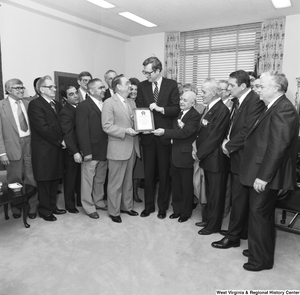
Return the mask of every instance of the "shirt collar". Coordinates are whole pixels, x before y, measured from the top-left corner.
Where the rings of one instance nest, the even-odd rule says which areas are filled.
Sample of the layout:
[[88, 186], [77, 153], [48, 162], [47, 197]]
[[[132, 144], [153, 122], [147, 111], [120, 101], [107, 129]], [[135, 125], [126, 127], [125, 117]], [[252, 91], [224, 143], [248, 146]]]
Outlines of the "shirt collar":
[[208, 106], [209, 111], [217, 102], [221, 100], [221, 97], [218, 98], [210, 103]]

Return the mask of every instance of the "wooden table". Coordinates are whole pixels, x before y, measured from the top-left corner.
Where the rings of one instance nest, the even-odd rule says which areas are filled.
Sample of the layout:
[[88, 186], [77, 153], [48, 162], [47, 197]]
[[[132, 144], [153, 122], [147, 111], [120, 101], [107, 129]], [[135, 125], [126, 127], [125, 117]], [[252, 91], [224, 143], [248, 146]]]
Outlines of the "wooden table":
[[23, 210], [23, 221], [26, 228], [29, 228], [30, 226], [27, 222], [27, 217], [29, 210], [29, 206], [28, 201], [31, 197], [35, 195], [37, 191], [36, 187], [33, 186], [28, 184], [24, 184], [20, 192], [13, 192], [12, 190], [8, 188], [8, 184], [4, 183], [0, 192], [0, 206], [4, 204], [4, 208], [5, 218], [7, 221], [9, 219], [8, 212], [8, 204], [12, 203], [12, 207], [13, 206], [21, 210], [21, 213]]

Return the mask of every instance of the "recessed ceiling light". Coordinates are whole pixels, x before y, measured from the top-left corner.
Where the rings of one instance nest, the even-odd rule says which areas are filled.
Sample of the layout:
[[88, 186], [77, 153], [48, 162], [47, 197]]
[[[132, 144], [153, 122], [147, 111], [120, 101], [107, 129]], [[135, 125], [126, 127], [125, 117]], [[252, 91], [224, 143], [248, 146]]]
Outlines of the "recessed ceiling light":
[[116, 6], [106, 1], [102, 0], [86, 0], [94, 4], [103, 8], [108, 9], [116, 7]]
[[291, 5], [291, 4], [290, 0], [272, 0], [272, 2], [275, 8], [280, 9], [278, 8], [283, 8], [290, 7]]
[[129, 12], [123, 12], [121, 13], [117, 13], [120, 15], [131, 20], [140, 24], [147, 27], [154, 27], [158, 26], [140, 17]]

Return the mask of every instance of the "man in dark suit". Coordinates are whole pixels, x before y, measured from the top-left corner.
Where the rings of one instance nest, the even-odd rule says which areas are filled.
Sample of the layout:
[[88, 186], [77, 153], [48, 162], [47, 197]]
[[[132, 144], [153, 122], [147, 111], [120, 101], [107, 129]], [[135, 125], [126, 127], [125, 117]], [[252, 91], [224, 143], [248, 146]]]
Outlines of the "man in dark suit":
[[193, 166], [194, 160], [192, 156], [192, 143], [195, 141], [201, 116], [195, 109], [194, 107], [196, 100], [196, 94], [191, 91], [185, 91], [180, 99], [180, 107], [181, 111], [178, 117], [174, 122], [173, 129], [165, 129], [159, 128], [153, 131], [154, 135], [159, 136], [165, 135], [166, 138], [171, 138], [173, 142], [172, 147], [171, 176], [172, 174], [172, 205], [174, 214], [169, 215], [171, 219], [178, 219], [178, 222], [182, 223], [188, 220], [192, 214], [193, 206]]
[[63, 152], [62, 148], [65, 147], [63, 142], [62, 133], [58, 117], [61, 107], [54, 99], [55, 97], [56, 88], [50, 76], [46, 76], [39, 79], [37, 83], [37, 90], [40, 96], [30, 102], [28, 109], [28, 114], [31, 130], [32, 161], [34, 176], [37, 183], [37, 187], [39, 199], [39, 205], [38, 210], [40, 217], [47, 221], [55, 221], [57, 218], [52, 214], [63, 214], [67, 211], [58, 209], [56, 203], [57, 189], [59, 184], [59, 180], [63, 177]]
[[117, 75], [112, 82], [112, 87], [115, 93], [114, 96], [105, 101], [103, 108], [102, 125], [104, 130], [108, 135], [108, 150], [107, 154], [109, 170], [108, 175], [108, 213], [113, 222], [122, 223], [120, 213], [125, 213], [131, 216], [138, 216], [137, 212], [133, 210], [133, 182], [132, 180], [134, 164], [137, 156], [140, 157], [140, 153], [137, 133], [133, 128], [133, 123], [132, 116], [135, 103], [132, 99], [127, 99], [130, 92], [130, 81], [124, 75]]
[[232, 205], [228, 231], [221, 231], [226, 236], [219, 241], [213, 242], [212, 247], [222, 249], [226, 249], [232, 247], [239, 247], [241, 238], [247, 239], [247, 224], [249, 208], [249, 192], [247, 188], [241, 184], [239, 179], [240, 165], [244, 147], [244, 139], [264, 108], [263, 102], [259, 100], [259, 96], [250, 89], [250, 79], [248, 73], [242, 70], [240, 70], [230, 74], [228, 82], [229, 84], [228, 88], [235, 99], [232, 109], [231, 115], [230, 126], [228, 130], [226, 138], [222, 144], [223, 152], [230, 157]]
[[112, 83], [113, 79], [117, 76], [117, 73], [113, 70], [109, 70], [104, 74], [105, 82], [107, 83], [108, 87], [105, 92], [105, 95], [103, 101], [104, 101], [108, 98], [113, 96], [114, 94], [114, 92], [112, 88]]
[[[12, 183], [17, 182], [36, 186], [36, 183], [34, 179], [31, 160], [31, 135], [27, 113], [28, 106], [28, 102], [23, 100], [25, 88], [19, 79], [10, 79], [5, 84], [5, 90], [8, 95], [6, 99], [0, 101], [0, 160], [7, 170], [7, 179], [8, 183]], [[30, 207], [28, 217], [32, 219], [36, 217], [37, 207], [38, 203], [37, 194], [29, 199], [29, 205]], [[14, 218], [20, 218], [21, 216], [20, 210], [13, 206], [12, 202], [12, 212]]]
[[78, 79], [77, 82], [79, 85], [78, 91], [79, 101], [81, 102], [85, 100], [86, 99], [88, 88], [87, 90], [87, 85], [89, 82], [89, 81], [93, 79], [91, 74], [85, 70], [78, 75]]
[[274, 216], [276, 197], [280, 189], [289, 190], [293, 190], [296, 182], [296, 170], [297, 144], [299, 128], [299, 117], [293, 105], [285, 95], [288, 86], [288, 82], [284, 74], [262, 73], [260, 80], [260, 84], [259, 93], [267, 108], [261, 115], [246, 137], [245, 142], [244, 153], [241, 164], [240, 173], [240, 179], [241, 183], [249, 188], [250, 194], [249, 230], [248, 239], [249, 251], [244, 251], [243, 254], [249, 257], [248, 262], [244, 264], [244, 269], [251, 271], [259, 271], [265, 269], [272, 269], [274, 261], [275, 237]]
[[[172, 129], [173, 119], [177, 117], [180, 111], [179, 104], [179, 93], [176, 81], [168, 79], [162, 77], [162, 65], [159, 59], [155, 57], [150, 57], [143, 62], [144, 69], [143, 73], [148, 79], [138, 84], [138, 92], [136, 102], [137, 108], [148, 108], [153, 112], [155, 128]], [[159, 184], [158, 197], [157, 201], [159, 210], [157, 217], [164, 220], [169, 204], [169, 192], [171, 141], [164, 136], [158, 137], [148, 131], [141, 135], [141, 143], [143, 150], [145, 178], [145, 209], [141, 212], [141, 217], [146, 217], [155, 211], [155, 197], [157, 174], [156, 168], [158, 168]]]
[[83, 156], [83, 162], [81, 165], [81, 200], [83, 208], [88, 216], [93, 219], [98, 219], [99, 216], [95, 209], [107, 210], [107, 207], [103, 199], [104, 195], [104, 186], [107, 170], [107, 162], [106, 158], [107, 152], [107, 134], [103, 131], [101, 122], [102, 116], [102, 110], [105, 87], [100, 79], [96, 78], [90, 81], [87, 86], [89, 95], [87, 96], [86, 100], [79, 104], [76, 109], [76, 128], [80, 150]]
[[201, 235], [208, 235], [220, 231], [222, 223], [223, 213], [225, 200], [227, 176], [229, 167], [228, 158], [222, 153], [221, 144], [228, 128], [230, 113], [228, 109], [223, 103], [221, 97], [219, 96], [220, 90], [218, 82], [213, 79], [208, 79], [203, 82], [202, 88], [204, 103], [206, 103], [207, 107], [202, 117], [196, 141], [197, 153], [193, 153], [194, 159], [200, 161], [200, 167], [204, 170], [207, 201], [207, 205], [203, 211], [203, 216], [202, 217], [206, 223], [203, 228], [198, 233]]
[[78, 93], [74, 85], [65, 85], [61, 90], [61, 95], [66, 102], [66, 104], [60, 112], [59, 117], [60, 122], [63, 135], [63, 139], [67, 147], [64, 151], [64, 161], [65, 165], [64, 180], [63, 182], [64, 186], [64, 191], [65, 207], [68, 212], [72, 213], [76, 213], [80, 212], [76, 209], [75, 202], [75, 193], [76, 191], [77, 205], [81, 206], [81, 172], [80, 174], [81, 169], [82, 157], [80, 151], [76, 132], [75, 111], [77, 106], [79, 102], [79, 98]]

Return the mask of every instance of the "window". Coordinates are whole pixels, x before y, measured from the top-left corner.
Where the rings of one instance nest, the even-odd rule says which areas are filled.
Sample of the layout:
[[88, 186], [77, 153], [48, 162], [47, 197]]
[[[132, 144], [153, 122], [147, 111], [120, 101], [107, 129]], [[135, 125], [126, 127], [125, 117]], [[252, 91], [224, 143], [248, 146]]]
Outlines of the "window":
[[236, 70], [254, 71], [255, 67], [256, 61], [259, 50], [259, 44], [261, 28], [261, 23], [254, 23], [252, 24], [241, 25], [226, 27], [209, 29], [184, 32], [180, 33], [180, 58], [179, 81], [183, 83], [191, 83], [196, 84], [199, 90], [204, 79], [208, 78], [223, 79], [227, 79], [230, 73]]

